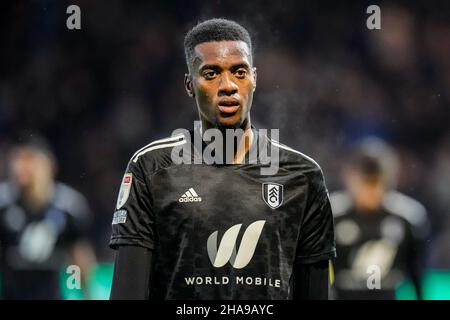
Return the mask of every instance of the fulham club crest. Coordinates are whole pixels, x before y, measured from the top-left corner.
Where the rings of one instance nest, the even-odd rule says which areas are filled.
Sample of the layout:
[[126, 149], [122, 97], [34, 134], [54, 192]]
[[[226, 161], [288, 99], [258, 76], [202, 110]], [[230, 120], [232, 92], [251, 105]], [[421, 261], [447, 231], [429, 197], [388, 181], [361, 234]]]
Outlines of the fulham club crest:
[[283, 199], [283, 185], [275, 183], [263, 183], [262, 186], [262, 195], [263, 199], [268, 206], [273, 209], [275, 209], [282, 205]]

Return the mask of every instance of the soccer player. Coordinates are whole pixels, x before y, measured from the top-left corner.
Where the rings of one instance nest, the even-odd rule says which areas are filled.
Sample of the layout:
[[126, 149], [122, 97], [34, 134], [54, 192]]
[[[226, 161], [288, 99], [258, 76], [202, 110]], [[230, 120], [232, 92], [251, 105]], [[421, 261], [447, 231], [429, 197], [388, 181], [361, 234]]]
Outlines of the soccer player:
[[56, 165], [55, 157], [46, 141], [36, 136], [31, 136], [14, 145], [9, 156], [9, 167], [10, 179], [0, 184], [0, 253], [1, 297], [5, 299], [61, 299], [60, 284], [60, 273], [63, 267], [72, 264], [79, 266], [81, 273], [81, 290], [86, 289], [87, 276], [91, 267], [95, 262], [95, 256], [85, 237], [89, 219], [89, 211], [86, 199], [78, 192], [63, 183], [54, 180]]
[[419, 300], [422, 296], [421, 289], [421, 279], [425, 262], [425, 242], [428, 231], [428, 222], [426, 210], [419, 202], [395, 190], [396, 162], [395, 153], [383, 141], [369, 139], [362, 142], [351, 154], [345, 164], [344, 174], [346, 190], [332, 193], [330, 197], [335, 218], [337, 248], [339, 256], [334, 263], [335, 280], [333, 288], [335, 299], [396, 299], [396, 290], [403, 281], [409, 280], [413, 281]]
[[[256, 86], [256, 69], [253, 64], [252, 43], [248, 31], [236, 22], [224, 19], [212, 19], [200, 23], [187, 33], [184, 44], [188, 73], [185, 78], [186, 92], [195, 100], [202, 125], [189, 132], [153, 142], [137, 151], [131, 158], [122, 181], [113, 219], [110, 246], [117, 251], [110, 299], [328, 299], [329, 260], [335, 255], [332, 212], [322, 171], [315, 161], [303, 154], [273, 140], [251, 125], [250, 114], [253, 96]], [[198, 152], [203, 155], [210, 145], [205, 137], [210, 129], [225, 133], [229, 129], [242, 129], [244, 134], [239, 141], [226, 140], [222, 148], [231, 145], [233, 152], [232, 162], [216, 163], [179, 163], [173, 159], [174, 148], [189, 146], [193, 152], [183, 157], [189, 159]], [[269, 175], [262, 173], [263, 162], [249, 159], [260, 143], [278, 150], [278, 172]], [[199, 148], [193, 141], [198, 134], [203, 135], [203, 141]]]

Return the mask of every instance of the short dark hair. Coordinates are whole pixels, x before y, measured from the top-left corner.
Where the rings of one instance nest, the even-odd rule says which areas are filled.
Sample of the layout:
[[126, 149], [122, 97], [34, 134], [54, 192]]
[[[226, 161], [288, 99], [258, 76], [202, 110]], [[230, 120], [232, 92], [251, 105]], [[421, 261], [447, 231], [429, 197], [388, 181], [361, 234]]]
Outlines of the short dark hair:
[[29, 149], [40, 153], [45, 155], [51, 162], [56, 163], [56, 158], [51, 146], [47, 140], [42, 136], [36, 133], [24, 132], [20, 132], [15, 138], [12, 142], [12, 146], [11, 151], [12, 155], [18, 149]]
[[351, 170], [359, 174], [363, 178], [365, 182], [372, 184], [376, 184], [381, 183], [384, 185], [388, 182], [387, 172], [385, 172], [381, 159], [377, 156], [369, 153], [362, 149], [358, 149], [351, 153], [347, 161], [346, 166]]
[[380, 159], [361, 150], [358, 150], [351, 155], [348, 164], [351, 167], [355, 169], [363, 175], [368, 177], [370, 176], [375, 177], [379, 177], [383, 174], [383, 170], [382, 165]]
[[186, 61], [188, 68], [192, 61], [195, 46], [204, 42], [221, 41], [242, 41], [246, 43], [250, 49], [250, 53], [252, 56], [252, 41], [249, 32], [243, 26], [236, 22], [231, 20], [220, 18], [213, 18], [199, 23], [190, 30], [186, 35], [184, 41], [184, 46]]

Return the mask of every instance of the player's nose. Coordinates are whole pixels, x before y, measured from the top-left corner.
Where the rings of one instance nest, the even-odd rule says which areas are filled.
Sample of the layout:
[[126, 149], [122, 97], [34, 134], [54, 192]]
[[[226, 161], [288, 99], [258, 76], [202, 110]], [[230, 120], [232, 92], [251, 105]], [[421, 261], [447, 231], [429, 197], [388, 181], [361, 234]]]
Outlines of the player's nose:
[[228, 95], [232, 95], [238, 92], [238, 85], [233, 81], [232, 77], [229, 73], [225, 72], [221, 78], [219, 82], [218, 94], [219, 96]]

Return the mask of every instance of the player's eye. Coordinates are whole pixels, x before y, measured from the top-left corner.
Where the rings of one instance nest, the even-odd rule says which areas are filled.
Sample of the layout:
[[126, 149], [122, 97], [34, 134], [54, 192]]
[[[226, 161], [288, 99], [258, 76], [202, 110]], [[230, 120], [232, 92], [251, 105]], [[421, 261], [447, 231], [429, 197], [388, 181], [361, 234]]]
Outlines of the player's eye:
[[247, 75], [247, 71], [244, 69], [238, 69], [235, 73], [238, 78], [243, 78]]
[[210, 80], [214, 79], [217, 75], [217, 72], [213, 70], [205, 70], [202, 74], [205, 79]]

